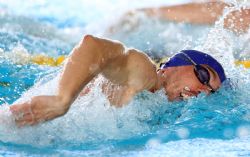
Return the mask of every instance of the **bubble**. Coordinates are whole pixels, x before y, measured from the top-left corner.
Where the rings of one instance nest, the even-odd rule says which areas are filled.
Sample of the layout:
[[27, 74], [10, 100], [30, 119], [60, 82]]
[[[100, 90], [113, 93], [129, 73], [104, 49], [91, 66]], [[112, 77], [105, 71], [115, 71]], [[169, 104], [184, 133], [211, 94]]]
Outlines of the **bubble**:
[[243, 138], [244, 138], [250, 135], [250, 126], [248, 125], [244, 125], [237, 128], [237, 133], [236, 133], [238, 137]]
[[149, 140], [146, 144], [146, 146], [150, 148], [154, 148], [160, 146], [161, 143], [159, 139], [153, 138]]
[[176, 134], [177, 134], [179, 138], [184, 139], [188, 138], [190, 133], [188, 129], [183, 127], [181, 128], [180, 128], [176, 130]]

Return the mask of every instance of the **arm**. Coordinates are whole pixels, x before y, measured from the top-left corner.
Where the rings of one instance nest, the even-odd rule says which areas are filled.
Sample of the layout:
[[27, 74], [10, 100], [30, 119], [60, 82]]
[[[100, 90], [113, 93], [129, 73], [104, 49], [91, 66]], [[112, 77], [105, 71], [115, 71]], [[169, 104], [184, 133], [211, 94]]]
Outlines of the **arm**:
[[141, 9], [141, 11], [143, 11], [149, 16], [157, 16], [163, 19], [171, 20], [177, 22], [188, 22], [196, 24], [213, 24], [222, 14], [225, 7], [230, 5], [220, 2], [209, 2], [207, 3], [191, 3], [173, 6], [169, 6], [157, 8], [149, 8]]
[[[131, 26], [127, 28], [133, 28], [138, 26], [139, 24], [138, 20], [135, 15], [136, 15], [140, 12], [144, 12], [147, 16], [152, 18], [155, 17], [159, 18], [163, 20], [168, 20], [176, 22], [186, 22], [194, 24], [204, 24], [211, 25], [215, 23], [223, 14], [224, 8], [233, 6], [222, 2], [209, 2], [205, 3], [191, 3], [173, 6], [168, 6], [157, 8], [146, 8], [140, 9], [126, 13], [121, 19], [123, 19], [115, 25], [109, 28], [109, 32], [112, 33], [118, 30], [119, 31], [121, 27], [126, 24]], [[226, 16], [224, 20], [224, 27], [235, 32], [242, 33], [246, 32], [250, 26], [250, 9], [243, 9], [239, 10], [233, 11]]]
[[123, 45], [109, 40], [94, 37], [87, 35], [77, 48], [74, 49], [72, 54], [69, 59], [64, 69], [59, 85], [59, 89], [58, 96], [64, 99], [70, 105], [78, 95], [82, 88], [98, 74], [106, 68], [115, 58], [123, 56], [125, 57], [125, 51]]
[[[157, 16], [162, 19], [165, 19], [177, 22], [187, 22], [195, 24], [214, 24], [223, 14], [225, 7], [229, 7], [233, 6], [222, 2], [208, 2], [206, 3], [192, 3], [174, 6], [165, 7], [157, 8], [151, 8], [139, 9], [142, 11], [146, 13], [149, 17], [153, 17]], [[225, 17], [224, 22], [224, 27], [233, 31], [241, 33], [241, 32], [245, 32], [249, 29], [250, 23], [250, 9], [239, 9], [241, 10], [236, 10], [231, 12]]]
[[94, 86], [96, 79], [97, 78], [93, 78], [82, 90], [79, 94], [79, 96], [84, 96], [88, 94], [90, 93], [88, 92], [90, 92], [92, 87]]
[[63, 115], [67, 112], [69, 108], [72, 103], [76, 98], [83, 87], [93, 78], [107, 67], [114, 59], [119, 58], [125, 57], [124, 48], [122, 44], [104, 39], [98, 38], [88, 35], [83, 39], [78, 46], [75, 47], [65, 66], [62, 74], [59, 83], [58, 93], [53, 96], [41, 96], [33, 97], [30, 102], [26, 102], [21, 104], [16, 104], [11, 106], [11, 110], [14, 115], [16, 119], [16, 123], [21, 126], [29, 124], [30, 125], [36, 124], [42, 121], [50, 120]]
[[250, 9], [241, 9], [239, 10], [233, 11], [228, 14], [224, 20], [224, 27], [233, 31], [237, 33], [244, 33], [248, 31], [250, 27]]

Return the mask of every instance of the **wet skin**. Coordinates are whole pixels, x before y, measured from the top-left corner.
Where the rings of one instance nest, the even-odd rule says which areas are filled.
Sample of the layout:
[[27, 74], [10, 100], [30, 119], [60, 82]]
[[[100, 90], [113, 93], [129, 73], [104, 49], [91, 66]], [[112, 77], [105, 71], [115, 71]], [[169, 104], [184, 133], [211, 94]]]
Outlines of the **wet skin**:
[[[150, 58], [144, 53], [135, 49], [127, 49], [123, 44], [119, 42], [87, 35], [73, 50], [66, 63], [59, 82], [57, 93], [52, 96], [48, 95], [44, 95], [32, 97], [29, 101], [22, 103], [12, 105], [10, 108], [16, 120], [16, 123], [20, 126], [37, 124], [41, 122], [51, 120], [66, 114], [72, 104], [86, 85], [98, 75], [101, 74], [115, 87], [105, 93], [110, 101], [110, 103], [118, 107], [128, 104], [133, 97], [138, 93], [144, 90], [155, 91], [164, 88], [170, 101], [179, 100], [188, 97], [197, 95], [202, 92], [210, 93], [210, 89], [199, 82], [194, 73], [193, 66], [182, 66], [163, 69], [158, 71]], [[211, 80], [210, 83], [213, 89], [218, 89], [220, 85], [218, 76], [210, 69]]]
[[[154, 65], [146, 55], [134, 49], [127, 50], [121, 43], [104, 39], [94, 37], [90, 35], [86, 35], [84, 39], [73, 50], [65, 65], [59, 84], [58, 91], [55, 95], [51, 96], [46, 95], [33, 97], [29, 101], [18, 104], [13, 104], [10, 108], [15, 118], [17, 125], [21, 126], [38, 124], [38, 123], [56, 118], [66, 114], [70, 107], [81, 91], [95, 76], [101, 73], [112, 83], [119, 86], [121, 90], [116, 93], [122, 93], [115, 101], [116, 95], [110, 98], [110, 102], [120, 106], [127, 103], [132, 99], [134, 95], [143, 90], [148, 90], [153, 92], [162, 88], [164, 88], [170, 101], [178, 100], [192, 96], [196, 96], [201, 92], [210, 93], [210, 88], [200, 83], [194, 73], [192, 66], [175, 67], [160, 70], [157, 72]], [[189, 3], [191, 4], [163, 8], [158, 10], [156, 15], [160, 14], [167, 19], [179, 22], [186, 22], [202, 24], [213, 24], [220, 16], [226, 4], [216, 3]], [[233, 12], [226, 17], [224, 24], [226, 28], [232, 25], [237, 27], [231, 29], [244, 32], [249, 29], [249, 9], [245, 9], [243, 13], [240, 11]], [[209, 83], [215, 89], [220, 88], [220, 82], [217, 74], [210, 69], [211, 79]], [[154, 17], [154, 9], [145, 9], [144, 11]], [[238, 19], [243, 19], [243, 21], [238, 21]], [[211, 10], [214, 14], [211, 15]], [[235, 20], [231, 17], [236, 17]]]
[[[209, 95], [211, 90], [208, 86], [204, 85], [199, 81], [194, 72], [194, 66], [190, 65], [191, 66], [184, 66], [174, 67], [163, 69], [162, 69], [157, 72], [159, 80], [161, 81], [161, 85], [164, 89], [169, 101], [180, 100], [184, 98], [196, 96], [200, 93], [203, 92]], [[216, 90], [220, 87], [221, 83], [219, 78], [216, 72], [206, 65], [202, 65], [207, 68], [210, 74], [210, 82], [209, 82], [213, 89]], [[157, 88], [159, 89], [159, 85]]]

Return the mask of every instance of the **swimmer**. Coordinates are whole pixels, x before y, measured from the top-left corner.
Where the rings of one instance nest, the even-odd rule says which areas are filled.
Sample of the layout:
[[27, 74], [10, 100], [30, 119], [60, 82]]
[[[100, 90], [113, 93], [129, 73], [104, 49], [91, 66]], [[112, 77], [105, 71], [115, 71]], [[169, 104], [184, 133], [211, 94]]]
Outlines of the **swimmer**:
[[207, 54], [193, 50], [184, 50], [174, 56], [166, 63], [162, 65], [158, 70], [151, 59], [144, 53], [138, 50], [126, 48], [122, 43], [102, 38], [95, 37], [91, 35], [86, 35], [82, 41], [74, 48], [66, 63], [59, 82], [58, 91], [54, 96], [35, 96], [28, 102], [12, 105], [10, 108], [16, 118], [16, 122], [19, 126], [28, 125], [33, 125], [45, 121], [50, 120], [63, 115], [68, 111], [71, 105], [78, 96], [83, 88], [100, 73], [115, 87], [110, 90], [107, 96], [111, 104], [120, 107], [126, 104], [138, 93], [144, 90], [147, 90], [153, 93], [158, 90], [164, 89], [169, 101], [182, 100], [188, 97], [196, 96], [202, 92], [209, 94], [217, 91], [226, 77], [223, 69], [219, 62]]
[[[205, 25], [212, 25], [222, 16], [224, 11], [226, 7], [233, 7], [233, 4], [226, 3], [219, 1], [215, 1], [213, 2], [205, 2], [190, 3], [172, 6], [165, 6], [157, 8], [144, 8], [131, 11], [126, 13], [117, 23], [110, 27], [106, 33], [113, 33], [120, 30], [124, 26], [130, 25], [130, 28], [137, 27], [136, 18], [132, 18], [136, 15], [143, 12], [149, 18], [158, 18], [161, 20], [165, 20], [177, 22], [182, 22], [194, 24]], [[224, 28], [231, 30], [239, 35], [248, 31], [250, 27], [250, 9], [246, 7], [242, 8], [229, 12], [224, 19]]]
[[[126, 48], [122, 43], [102, 38], [95, 37], [91, 35], [86, 35], [76, 47], [72, 50], [71, 54], [67, 60], [60, 78], [57, 93], [52, 96], [43, 95], [33, 97], [30, 101], [19, 104], [10, 105], [10, 109], [16, 118], [16, 122], [18, 126], [33, 125], [62, 116], [67, 113], [71, 105], [80, 94], [83, 88], [100, 73], [112, 84], [113, 88], [108, 90], [104, 89], [108, 86], [103, 85], [103, 90], [112, 105], [120, 107], [126, 104], [138, 93], [142, 91], [147, 90], [153, 93], [158, 90], [164, 89], [169, 101], [181, 100], [198, 95], [203, 92], [207, 94], [213, 93], [218, 90], [226, 78], [223, 68], [217, 60], [207, 54], [193, 50], [184, 50], [178, 53], [158, 69], [147, 55], [139, 50]], [[183, 21], [193, 23], [206, 24], [214, 22], [222, 13], [222, 9], [217, 12], [221, 14], [216, 14], [217, 9], [215, 9], [215, 14], [205, 10], [208, 3], [201, 4], [192, 4], [183, 5], [170, 7], [166, 9], [162, 8], [164, 18], [167, 14], [163, 11], [172, 12], [167, 19], [175, 20], [179, 22]], [[247, 22], [243, 24], [241, 19], [239, 25], [233, 25], [232, 29], [243, 31], [249, 26], [249, 21], [246, 20], [249, 16], [248, 10], [239, 13], [232, 13], [232, 16], [242, 17]], [[225, 26], [230, 29], [230, 23], [238, 22], [239, 20], [230, 19], [230, 15], [228, 15], [228, 22], [225, 18]], [[154, 15], [154, 10], [144, 10], [150, 15]], [[221, 3], [222, 6], [227, 4]], [[88, 92], [87, 89], [83, 94]], [[216, 3], [209, 3], [211, 5]]]

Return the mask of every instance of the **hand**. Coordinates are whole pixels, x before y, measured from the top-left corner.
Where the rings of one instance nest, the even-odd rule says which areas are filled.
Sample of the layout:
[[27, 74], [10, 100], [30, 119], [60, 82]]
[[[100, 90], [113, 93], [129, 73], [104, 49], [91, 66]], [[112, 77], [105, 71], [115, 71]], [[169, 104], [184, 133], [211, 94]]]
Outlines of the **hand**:
[[68, 105], [62, 101], [62, 99], [56, 96], [35, 96], [37, 97], [33, 97], [30, 101], [20, 104], [15, 104], [11, 106], [10, 105], [10, 109], [15, 118], [15, 121], [18, 126], [33, 125], [37, 124], [41, 122], [47, 121], [63, 115], [68, 111], [69, 105]]

